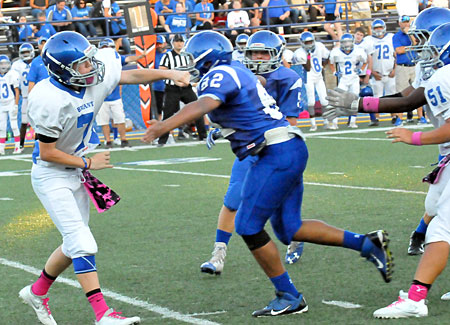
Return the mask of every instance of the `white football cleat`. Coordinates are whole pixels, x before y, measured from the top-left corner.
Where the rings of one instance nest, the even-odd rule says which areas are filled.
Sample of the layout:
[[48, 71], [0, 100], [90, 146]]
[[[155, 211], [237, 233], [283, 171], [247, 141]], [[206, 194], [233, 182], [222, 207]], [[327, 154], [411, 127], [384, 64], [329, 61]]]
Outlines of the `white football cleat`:
[[377, 310], [372, 314], [376, 318], [385, 318], [392, 319], [414, 317], [423, 317], [428, 316], [428, 308], [425, 303], [425, 299], [421, 300], [417, 302], [407, 298], [402, 298], [402, 296], [405, 297], [404, 293], [399, 296], [398, 300], [386, 307]]
[[119, 138], [117, 138], [113, 140], [113, 143], [118, 146], [122, 145], [121, 144], [121, 139]]
[[40, 322], [45, 325], [57, 325], [57, 324], [52, 315], [50, 309], [48, 305], [48, 301], [49, 299], [46, 295], [42, 296], [38, 296], [31, 292], [31, 284], [22, 289], [19, 293], [19, 297], [23, 300], [24, 303], [31, 306], [35, 312]]
[[110, 308], [102, 317], [99, 321], [95, 321], [95, 325], [128, 325], [139, 324], [140, 322], [140, 318], [136, 316], [135, 317], [131, 317], [129, 318], [121, 316], [121, 312], [117, 312], [113, 310], [115, 309]]
[[312, 125], [309, 131], [313, 132], [317, 131], [317, 125]]
[[441, 300], [450, 300], [450, 292], [445, 293], [447, 294], [442, 295]]
[[357, 126], [356, 123], [350, 123], [349, 126], [349, 128], [355, 128], [353, 129], [358, 128], [358, 124]]
[[23, 150], [24, 149], [22, 149], [19, 147], [15, 147], [14, 152], [13, 150], [13, 154], [21, 154]]
[[220, 275], [223, 270], [227, 250], [227, 246], [225, 243], [221, 242], [216, 242], [214, 245], [214, 249], [212, 253], [212, 257], [209, 261], [202, 264], [201, 267], [201, 272], [206, 273]]

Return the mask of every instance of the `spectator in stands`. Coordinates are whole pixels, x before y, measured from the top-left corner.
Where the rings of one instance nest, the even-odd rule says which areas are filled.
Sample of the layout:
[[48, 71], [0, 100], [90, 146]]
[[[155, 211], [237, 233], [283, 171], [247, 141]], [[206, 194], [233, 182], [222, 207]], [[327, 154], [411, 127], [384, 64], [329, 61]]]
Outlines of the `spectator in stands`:
[[183, 5], [185, 12], [193, 12], [195, 5], [195, 1], [193, 0], [178, 0], [178, 3], [181, 3]]
[[110, 20], [110, 27], [111, 27], [110, 31], [112, 35], [117, 36], [123, 36], [116, 39], [116, 45], [119, 49], [120, 46], [125, 54], [131, 54], [131, 49], [130, 42], [127, 36], [127, 29], [125, 20], [123, 17], [123, 13], [119, 6], [115, 0], [103, 0], [102, 2], [104, 10], [104, 17], [115, 18]]
[[206, 0], [201, 0], [201, 2], [196, 4], [194, 8], [194, 12], [196, 12], [196, 22], [195, 26], [196, 30], [205, 30], [212, 29], [213, 27], [214, 13], [208, 11], [213, 11], [214, 9], [213, 5]]
[[341, 39], [342, 34], [342, 30], [340, 22], [335, 22], [335, 20], [341, 20], [342, 8], [339, 3], [337, 5], [335, 0], [324, 0], [324, 8], [320, 11], [325, 14], [325, 20], [328, 22], [324, 26], [325, 31], [331, 36], [332, 40], [337, 41]]
[[250, 24], [250, 20], [247, 12], [243, 10], [238, 10], [241, 9], [241, 4], [240, 0], [232, 0], [232, 8], [237, 10], [236, 11], [232, 11], [228, 13], [227, 18], [227, 28], [231, 29], [231, 31], [226, 32], [227, 36], [234, 45], [236, 37], [241, 33], [252, 34], [248, 28]]
[[66, 0], [57, 0], [55, 5], [49, 7], [47, 15], [47, 20], [50, 21], [55, 28], [57, 32], [68, 30], [73, 30], [73, 27], [71, 23], [66, 20], [72, 20], [72, 16], [70, 10], [66, 5]]
[[168, 17], [163, 15], [163, 14], [167, 14], [172, 13], [176, 11], [176, 3], [178, 3], [174, 0], [159, 0], [155, 5], [155, 10], [158, 15], [158, 19], [161, 26], [165, 26], [165, 19]]
[[21, 42], [25, 42], [32, 38], [33, 36], [33, 30], [32, 26], [25, 24], [27, 21], [26, 15], [22, 14], [19, 16], [18, 23], [24, 23], [24, 25], [17, 26], [18, 31], [19, 35], [19, 41]]
[[185, 13], [185, 9], [182, 3], [178, 2], [176, 5], [176, 14], [170, 15], [165, 19], [164, 29], [169, 33], [188, 33], [192, 25], [191, 21], [187, 14]]
[[40, 12], [44, 12], [44, 14], [47, 8], [48, 8], [49, 2], [48, 0], [30, 0], [30, 4], [31, 8], [32, 8], [31, 13], [33, 16], [33, 17], [37, 18], [37, 16]]
[[370, 19], [361, 22], [359, 21], [355, 21], [355, 28], [357, 28], [361, 26], [361, 24], [365, 26], [367, 28], [368, 34], [368, 35], [372, 35], [371, 28], [371, 20], [372, 16], [371, 15], [370, 2], [368, 1], [362, 1], [358, 2], [352, 2], [351, 4], [352, 18], [355, 19]]
[[[157, 119], [160, 120], [162, 119], [163, 105], [163, 101], [165, 86], [164, 80], [160, 80], [152, 83], [151, 85], [154, 92], [156, 104], [157, 112]], [[164, 36], [158, 34], [155, 49], [155, 60], [154, 69], [158, 69], [162, 58], [167, 51], [167, 44]]]
[[[292, 20], [290, 18], [290, 9], [286, 1], [287, 0], [265, 0], [260, 6], [268, 7], [268, 11], [269, 25], [285, 24], [289, 24], [287, 26], [283, 26], [283, 32], [280, 34], [291, 34], [291, 29], [290, 24], [292, 24]], [[271, 30], [276, 33], [280, 33], [280, 29], [275, 27], [270, 27]], [[286, 7], [271, 8], [278, 6], [284, 6]], [[264, 21], [267, 17], [262, 17]]]
[[[92, 5], [92, 8], [90, 12], [90, 17], [93, 18], [104, 18], [103, 0], [95, 0]], [[103, 35], [107, 35], [106, 26], [106, 20], [102, 19], [97, 19], [93, 21], [94, 26], [100, 26]], [[110, 2], [109, 2], [105, 5], [110, 6]], [[109, 8], [108, 11], [109, 13]]]
[[[260, 26], [262, 17], [263, 10], [261, 9], [254, 9], [252, 10], [248, 8], [260, 7], [262, 2], [261, 0], [242, 0], [241, 5], [242, 3], [242, 8], [244, 8], [247, 12], [248, 10], [250, 21], [250, 25], [254, 27]], [[251, 29], [252, 33], [254, 33], [259, 30], [257, 29]]]
[[406, 16], [412, 17], [413, 18], [417, 16], [419, 12], [419, 8], [420, 0], [397, 0], [396, 3], [397, 12], [399, 17]]
[[28, 93], [31, 92], [36, 83], [40, 82], [40, 81], [49, 77], [48, 72], [42, 60], [41, 54], [46, 42], [47, 42], [47, 38], [41, 36], [38, 41], [38, 47], [40, 55], [34, 58], [31, 63], [29, 73], [27, 78], [28, 82]]
[[[75, 0], [74, 5], [71, 11], [72, 16], [74, 20], [90, 19], [90, 12], [92, 8], [86, 6], [86, 0]], [[93, 22], [88, 20], [78, 21], [74, 23], [77, 31], [86, 37], [90, 36], [94, 37], [97, 35], [95, 26], [94, 26]]]
[[49, 38], [53, 35], [57, 33], [55, 29], [50, 23], [46, 22], [46, 16], [44, 12], [40, 12], [37, 14], [37, 18], [38, 22], [32, 26], [34, 26], [34, 36], [38, 38], [42, 37]]
[[[415, 65], [412, 61], [410, 56], [406, 54], [406, 47], [411, 45], [411, 40], [407, 34], [410, 27], [410, 16], [403, 16], [399, 18], [399, 25], [400, 29], [393, 37], [393, 44], [396, 55], [397, 64], [396, 69], [396, 89], [398, 93], [407, 88], [412, 84], [415, 79]], [[423, 109], [418, 107], [417, 111], [420, 123], [426, 124], [427, 122], [423, 115]], [[407, 121], [412, 121], [413, 113], [408, 111]], [[401, 119], [401, 114], [398, 115]]]

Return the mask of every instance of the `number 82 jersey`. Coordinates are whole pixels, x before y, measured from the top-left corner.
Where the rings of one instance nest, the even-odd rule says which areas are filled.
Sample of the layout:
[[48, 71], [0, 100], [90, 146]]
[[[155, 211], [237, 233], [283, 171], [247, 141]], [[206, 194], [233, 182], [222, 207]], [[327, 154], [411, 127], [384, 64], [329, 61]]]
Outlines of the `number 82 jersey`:
[[208, 113], [210, 121], [232, 131], [225, 136], [230, 141], [232, 149], [236, 156], [241, 160], [248, 156], [254, 148], [265, 140], [264, 135], [265, 131], [278, 127], [287, 126], [289, 124], [277, 106], [275, 101], [268, 93], [251, 71], [244, 67], [236, 65], [221, 65], [209, 71], [201, 80], [198, 87], [198, 98], [206, 96], [221, 102], [220, 106], [214, 110]]

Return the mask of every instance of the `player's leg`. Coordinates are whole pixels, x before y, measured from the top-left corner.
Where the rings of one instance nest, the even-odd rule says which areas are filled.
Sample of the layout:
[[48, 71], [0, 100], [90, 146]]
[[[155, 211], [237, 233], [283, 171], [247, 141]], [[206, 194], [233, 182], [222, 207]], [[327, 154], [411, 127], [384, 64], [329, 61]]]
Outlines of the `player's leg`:
[[[356, 95], [357, 96], [359, 96], [360, 89], [359, 78], [358, 79], [354, 78], [356, 79], [351, 83], [349, 85], [349, 89], [348, 91]], [[357, 124], [356, 123], [356, 115], [352, 115], [351, 117], [350, 115], [350, 120], [349, 127], [352, 128], [358, 128]]]
[[0, 109], [0, 155], [5, 155], [5, 149], [7, 134], [7, 123], [8, 113], [5, 111], [1, 111]]
[[10, 122], [10, 125], [13, 132], [15, 147], [13, 154], [19, 154], [23, 151], [20, 148], [20, 133], [18, 125], [18, 112], [15, 111], [14, 106], [15, 105], [11, 105], [11, 106], [8, 113]]
[[114, 124], [118, 131], [120, 137], [121, 143], [121, 147], [131, 147], [126, 137], [125, 119], [125, 115], [123, 105], [122, 99], [119, 99], [112, 102], [111, 103], [111, 113]]
[[[315, 84], [316, 90], [320, 103], [322, 107], [322, 111], [327, 105], [328, 107], [328, 100], [326, 99], [327, 93], [327, 91], [325, 83], [323, 79], [319, 79]], [[324, 128], [328, 128], [328, 120], [324, 118], [323, 120], [324, 126]]]
[[110, 111], [109, 102], [104, 102], [100, 108], [99, 112], [96, 116], [96, 121], [97, 125], [101, 127], [104, 138], [104, 141], [106, 148], [112, 148], [112, 142], [110, 136], [110, 129], [109, 125], [110, 121]]
[[20, 136], [20, 147], [23, 151], [24, 146], [26, 133], [28, 125], [28, 120], [27, 109], [28, 99], [26, 98], [22, 98], [21, 109], [21, 117]]
[[[275, 316], [293, 313], [301, 313], [307, 311], [307, 304], [292, 282], [282, 263], [277, 247], [264, 230], [265, 224], [275, 213], [279, 214], [286, 199], [294, 197], [298, 204], [296, 210], [300, 210], [302, 187], [299, 187], [302, 174], [306, 166], [308, 154], [304, 142], [297, 137], [292, 140], [265, 148], [264, 154], [249, 170], [243, 186], [243, 195], [241, 205], [236, 216], [236, 230], [242, 237], [256, 260], [265, 273], [270, 279], [276, 290], [276, 297], [264, 308], [253, 313], [254, 317], [265, 316]], [[289, 244], [292, 238], [292, 234], [300, 227], [301, 222], [299, 213], [296, 213], [295, 218], [289, 219], [290, 231], [280, 231], [276, 234], [284, 244]]]
[[310, 131], [316, 131], [317, 129], [316, 121], [315, 116], [315, 111], [314, 107], [315, 101], [315, 92], [314, 81], [309, 79], [306, 85], [308, 111], [310, 116], [310, 120], [311, 126]]
[[242, 186], [247, 172], [250, 167], [257, 159], [255, 156], [249, 156], [241, 161], [237, 158], [235, 160], [233, 165], [228, 188], [224, 198], [224, 203], [219, 214], [218, 225], [216, 231], [216, 237], [211, 259], [201, 265], [201, 272], [219, 275], [223, 271], [228, 244], [233, 232], [235, 216], [241, 202], [241, 196]]

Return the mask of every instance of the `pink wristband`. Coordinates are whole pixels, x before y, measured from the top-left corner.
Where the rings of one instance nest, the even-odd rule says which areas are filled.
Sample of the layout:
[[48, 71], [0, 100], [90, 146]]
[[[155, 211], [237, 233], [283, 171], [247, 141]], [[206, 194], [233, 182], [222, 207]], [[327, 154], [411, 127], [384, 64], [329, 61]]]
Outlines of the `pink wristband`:
[[363, 100], [363, 108], [364, 112], [375, 113], [377, 113], [379, 110], [379, 98], [373, 97], [364, 97]]
[[414, 132], [412, 135], [411, 141], [413, 145], [420, 146], [422, 145], [421, 141], [420, 137], [421, 139], [422, 132]]
[[372, 71], [369, 69], [366, 70], [366, 75], [369, 76], [372, 74]]

